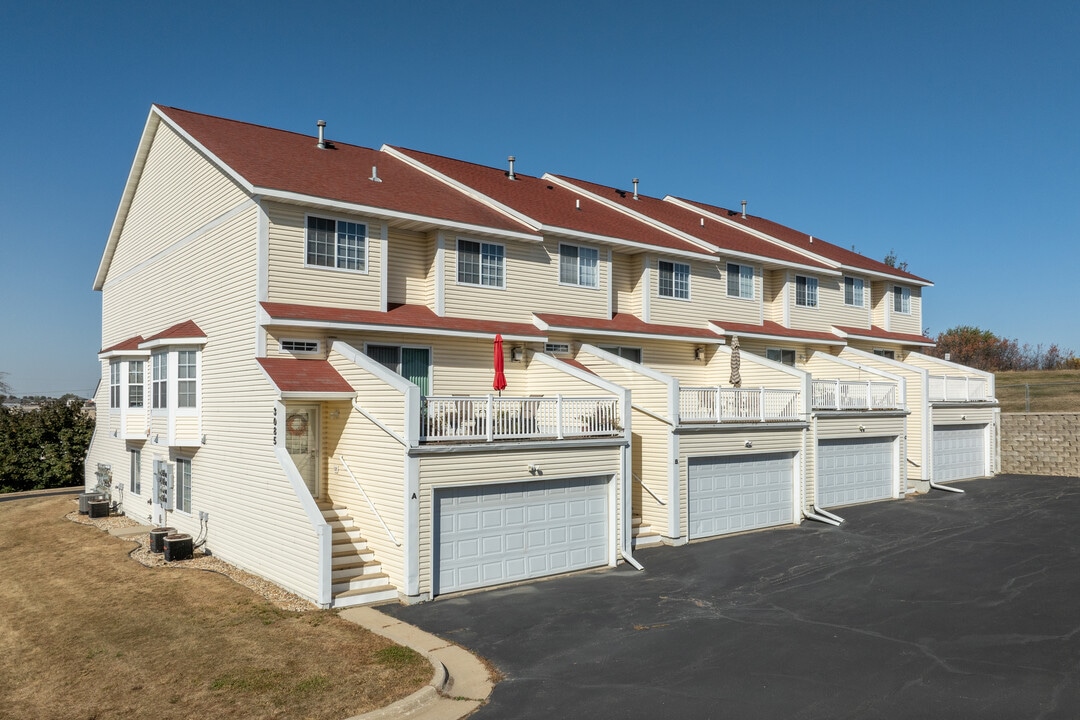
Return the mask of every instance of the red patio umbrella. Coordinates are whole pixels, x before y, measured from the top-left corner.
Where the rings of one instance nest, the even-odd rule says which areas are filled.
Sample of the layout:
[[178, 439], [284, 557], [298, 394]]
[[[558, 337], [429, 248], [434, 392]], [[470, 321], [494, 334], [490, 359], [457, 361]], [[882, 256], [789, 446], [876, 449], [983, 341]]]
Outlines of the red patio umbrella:
[[494, 390], [501, 391], [507, 387], [507, 383], [504, 370], [503, 340], [501, 334], [496, 334], [494, 341], [494, 367], [495, 373], [493, 385]]

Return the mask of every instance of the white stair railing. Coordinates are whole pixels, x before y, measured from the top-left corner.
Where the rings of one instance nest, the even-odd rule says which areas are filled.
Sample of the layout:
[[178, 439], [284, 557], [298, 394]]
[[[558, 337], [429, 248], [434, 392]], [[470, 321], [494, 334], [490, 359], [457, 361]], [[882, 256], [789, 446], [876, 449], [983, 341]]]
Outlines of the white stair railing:
[[351, 470], [344, 456], [339, 455], [339, 459], [347, 473], [353, 481], [359, 491], [391, 540], [397, 546], [401, 547], [401, 542], [398, 541], [388, 526], [381, 515], [368, 496]]

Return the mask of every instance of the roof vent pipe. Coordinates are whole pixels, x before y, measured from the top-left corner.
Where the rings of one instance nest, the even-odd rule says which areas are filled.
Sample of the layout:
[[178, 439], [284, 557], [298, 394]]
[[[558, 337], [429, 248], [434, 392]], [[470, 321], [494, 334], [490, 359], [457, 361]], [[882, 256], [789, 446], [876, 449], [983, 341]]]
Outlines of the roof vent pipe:
[[382, 179], [378, 177], [377, 172], [377, 166], [373, 165], [372, 168], [372, 172], [371, 176], [369, 180], [374, 182], [381, 183]]
[[318, 140], [317, 147], [321, 149], [326, 149], [326, 144], [324, 138], [324, 129], [326, 126], [326, 121], [321, 119], [317, 121], [318, 133]]
[[741, 203], [742, 208], [741, 215], [742, 218], [745, 219], [747, 218], [746, 210], [747, 202], [746, 200], [742, 200]]
[[633, 200], [639, 200], [638, 194], [638, 190], [639, 178], [632, 178], [632, 183], [634, 188], [633, 193]]
[[516, 160], [516, 157], [512, 155], [508, 156], [509, 168], [508, 178], [511, 180], [515, 180], [516, 178], [514, 168], [514, 164]]

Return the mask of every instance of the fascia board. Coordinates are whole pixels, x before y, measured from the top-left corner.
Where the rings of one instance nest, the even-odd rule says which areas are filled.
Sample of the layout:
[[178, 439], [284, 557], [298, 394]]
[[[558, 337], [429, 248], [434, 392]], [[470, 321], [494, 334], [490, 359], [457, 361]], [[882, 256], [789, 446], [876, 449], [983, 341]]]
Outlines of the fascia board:
[[894, 275], [878, 271], [871, 270], [849, 265], [842, 265], [843, 269], [851, 274], [860, 274], [875, 278], [882, 279], [897, 283], [927, 287], [933, 287], [934, 283], [930, 281]]
[[713, 252], [705, 252], [697, 253], [683, 250], [664, 248], [660, 246], [637, 242], [621, 238], [606, 236], [554, 226], [543, 226], [542, 231], [550, 235], [607, 244], [636, 249], [645, 252], [650, 252], [711, 262], [720, 262]]
[[729, 331], [714, 322], [708, 322], [709, 328], [718, 333], [726, 336], [729, 335], [750, 338], [786, 342], [799, 342], [811, 344], [838, 345], [838, 346], [847, 345], [846, 341], [839, 337], [836, 341], [817, 338], [807, 338], [784, 336], [765, 333], [759, 333], [739, 331]]
[[249, 194], [254, 194], [253, 186], [249, 181], [211, 152], [173, 120], [155, 104], [154, 109], [169, 126], [196, 149], [202, 155], [229, 177]]
[[97, 354], [100, 360], [119, 358], [125, 358], [129, 357], [134, 358], [140, 358], [149, 357], [151, 353], [149, 350], [116, 350]]
[[580, 194], [637, 221], [669, 234], [677, 238], [702, 248], [709, 253], [720, 252], [720, 248], [706, 241], [667, 225], [645, 214], [628, 209], [619, 204], [549, 173], [545, 173], [541, 178], [547, 181], [555, 183], [566, 189]]
[[[410, 326], [311, 320], [280, 318], [273, 318], [265, 314], [259, 323], [265, 327], [287, 327], [370, 332], [409, 334], [465, 338], [492, 339], [499, 333], [493, 332], [464, 331]], [[526, 342], [546, 342], [547, 337], [542, 335], [534, 336], [528, 335], [502, 334], [504, 340]]]
[[312, 400], [326, 401], [329, 400], [351, 400], [356, 398], [357, 392], [318, 392], [296, 391], [280, 391], [279, 395], [283, 399]]
[[894, 338], [884, 338], [876, 336], [845, 332], [835, 329], [836, 332], [842, 334], [844, 338], [880, 343], [888, 343], [921, 347], [934, 347], [937, 343], [929, 342], [919, 342]]
[[719, 337], [714, 339], [705, 337], [678, 335], [672, 335], [648, 333], [639, 333], [631, 331], [609, 330], [604, 330], [588, 328], [581, 328], [570, 326], [549, 326], [549, 330], [580, 335], [587, 335], [607, 337], [618, 337], [664, 341], [674, 341], [724, 345], [724, 339]]
[[139, 344], [139, 349], [143, 349], [148, 350], [162, 347], [183, 346], [205, 346], [207, 339], [203, 337], [191, 338], [178, 337], [174, 338], [160, 338], [147, 341]]
[[384, 143], [380, 150], [435, 179], [455, 189], [469, 197], [514, 220], [534, 229], [539, 230], [541, 226], [540, 222], [478, 191], [473, 188], [431, 168], [422, 162]]
[[268, 199], [309, 206], [368, 215], [380, 218], [426, 223], [435, 226], [470, 233], [515, 239], [527, 242], [542, 243], [544, 238], [537, 234], [487, 227], [440, 218], [432, 217], [372, 206], [333, 200], [294, 192], [261, 187], [255, 187], [254, 192]]

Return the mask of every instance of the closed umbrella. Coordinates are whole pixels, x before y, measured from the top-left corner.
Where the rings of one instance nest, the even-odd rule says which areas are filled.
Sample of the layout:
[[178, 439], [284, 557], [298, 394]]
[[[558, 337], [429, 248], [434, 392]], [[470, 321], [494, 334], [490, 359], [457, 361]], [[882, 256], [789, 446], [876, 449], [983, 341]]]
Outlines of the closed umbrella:
[[741, 380], [740, 367], [741, 363], [740, 354], [740, 347], [738, 337], [733, 336], [731, 346], [731, 354], [730, 358], [731, 372], [729, 381], [732, 386], [736, 388], [741, 387]]
[[500, 334], [496, 334], [494, 341], [494, 364], [495, 374], [492, 388], [500, 392], [507, 387], [507, 383], [504, 372], [503, 340]]

